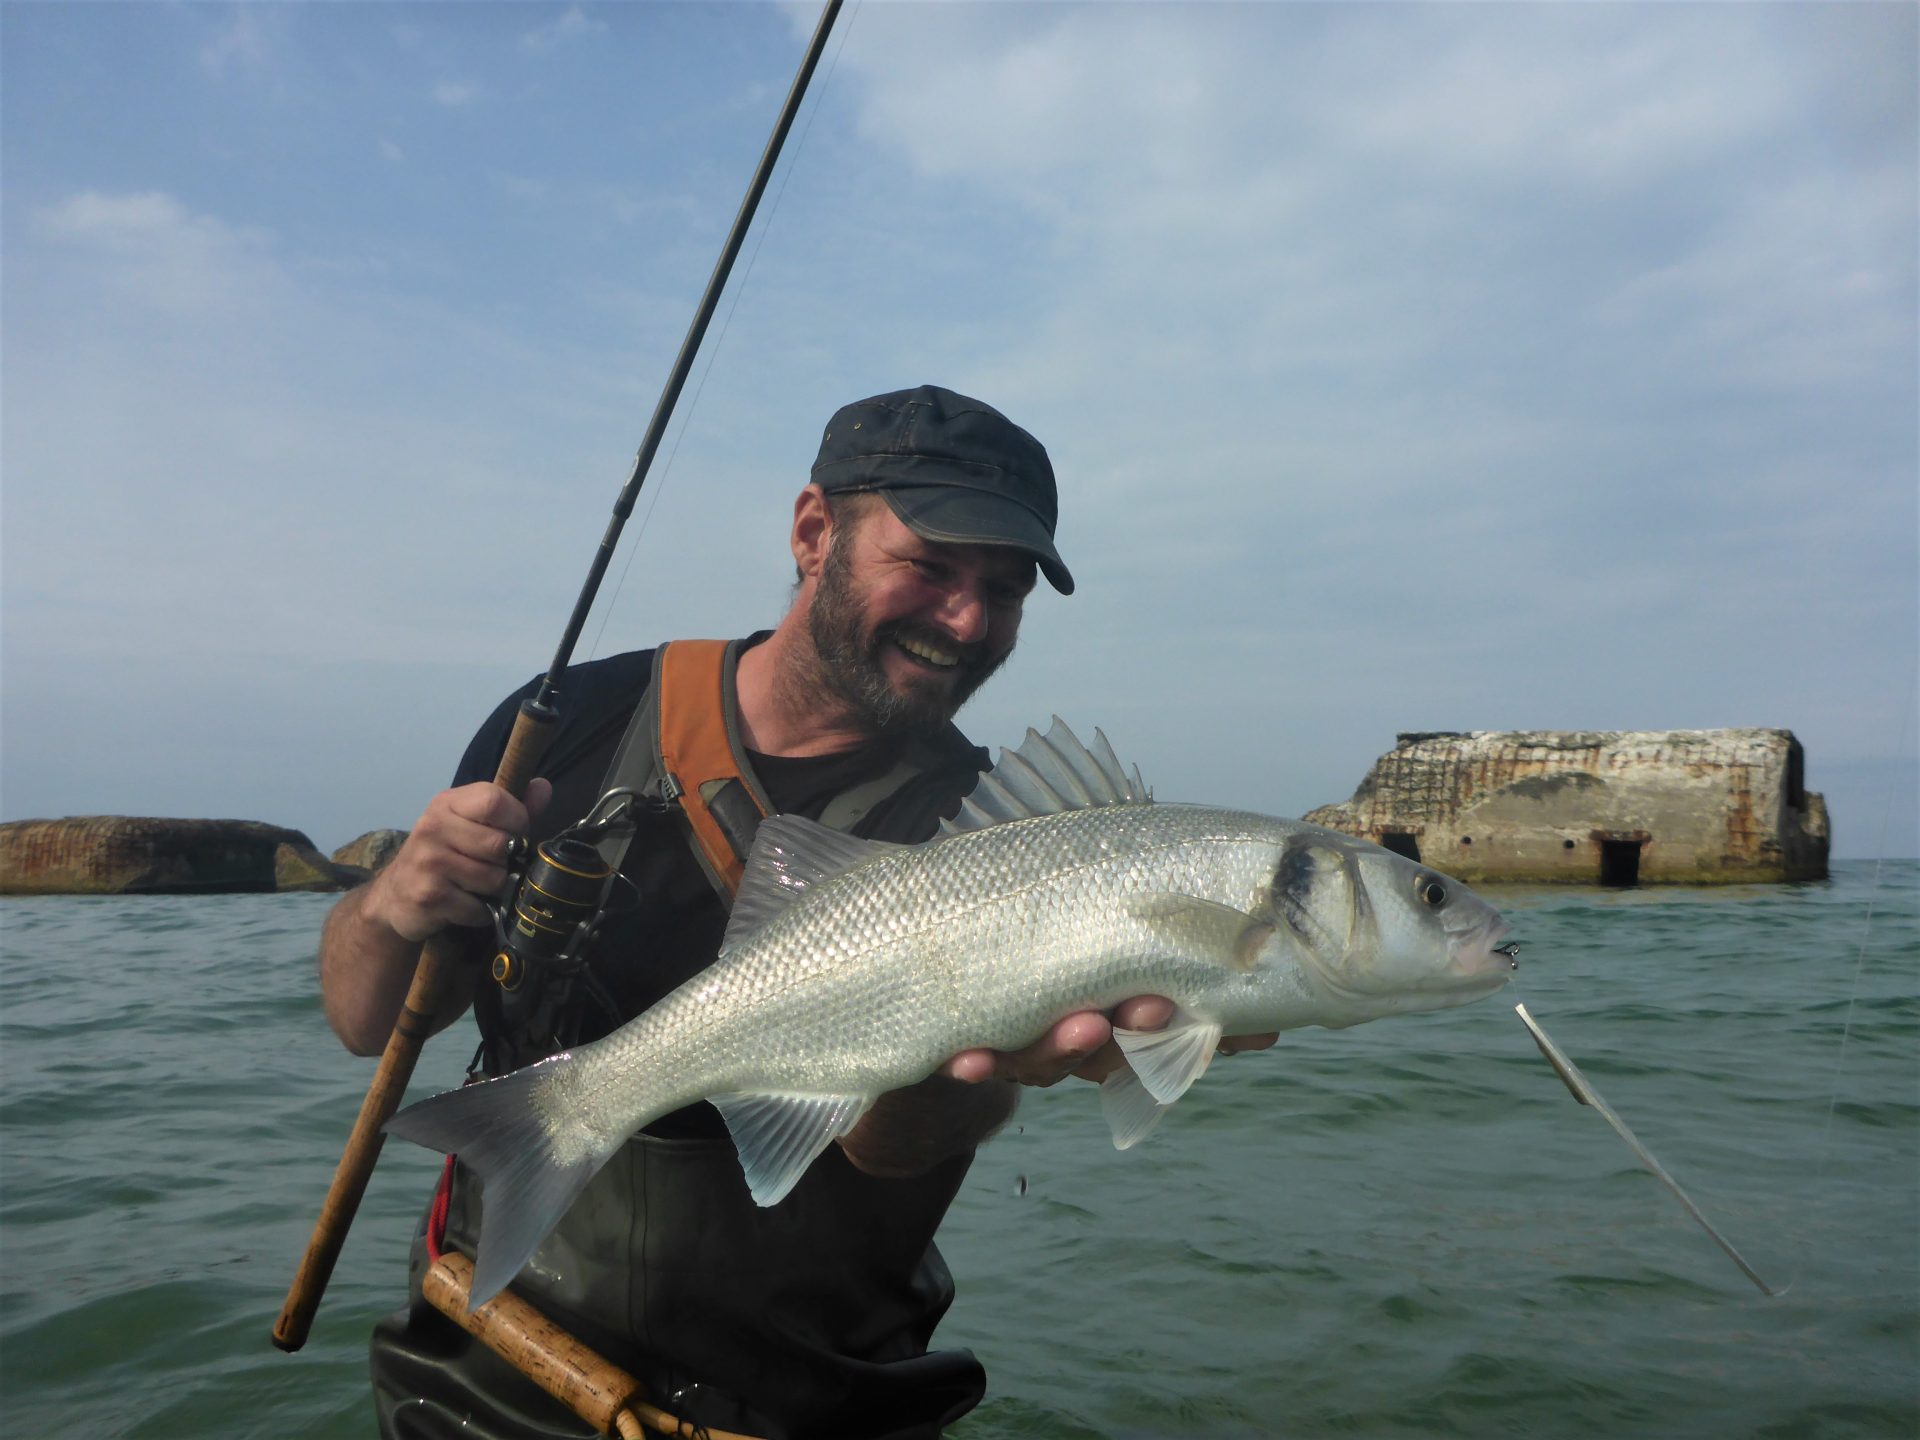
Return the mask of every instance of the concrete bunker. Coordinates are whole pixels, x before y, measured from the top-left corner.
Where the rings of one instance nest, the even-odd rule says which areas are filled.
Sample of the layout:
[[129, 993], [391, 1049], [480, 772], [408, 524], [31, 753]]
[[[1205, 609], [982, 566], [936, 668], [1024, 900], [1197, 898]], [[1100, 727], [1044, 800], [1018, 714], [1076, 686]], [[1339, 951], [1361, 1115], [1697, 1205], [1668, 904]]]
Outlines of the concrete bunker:
[[1824, 798], [1805, 789], [1803, 748], [1790, 731], [1775, 729], [1605, 732], [1410, 732], [1399, 735], [1394, 750], [1378, 759], [1350, 800], [1311, 811], [1307, 820], [1356, 835], [1471, 882], [1551, 882], [1614, 886], [1790, 881], [1825, 877], [1830, 841]]

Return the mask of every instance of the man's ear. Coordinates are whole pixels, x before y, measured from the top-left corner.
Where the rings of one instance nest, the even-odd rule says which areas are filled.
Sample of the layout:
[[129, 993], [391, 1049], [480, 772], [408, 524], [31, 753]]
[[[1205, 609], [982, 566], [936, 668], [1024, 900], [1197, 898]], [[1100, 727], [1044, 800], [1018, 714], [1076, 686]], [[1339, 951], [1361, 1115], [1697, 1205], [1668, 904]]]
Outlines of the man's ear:
[[825, 496], [818, 486], [810, 484], [800, 492], [795, 501], [790, 546], [801, 580], [817, 576], [824, 564], [831, 541], [832, 523]]

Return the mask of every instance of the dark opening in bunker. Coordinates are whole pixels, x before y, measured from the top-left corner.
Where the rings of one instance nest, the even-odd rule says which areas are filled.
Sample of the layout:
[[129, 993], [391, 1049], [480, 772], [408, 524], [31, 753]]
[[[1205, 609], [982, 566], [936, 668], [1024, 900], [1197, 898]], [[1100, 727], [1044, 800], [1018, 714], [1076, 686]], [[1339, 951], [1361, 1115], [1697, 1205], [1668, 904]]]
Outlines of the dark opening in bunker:
[[1642, 840], [1601, 840], [1601, 868], [1600, 883], [1604, 886], [1630, 887], [1637, 884], [1640, 852]]
[[1416, 837], [1413, 833], [1404, 831], [1389, 831], [1382, 834], [1379, 842], [1383, 848], [1416, 862], [1422, 860]]

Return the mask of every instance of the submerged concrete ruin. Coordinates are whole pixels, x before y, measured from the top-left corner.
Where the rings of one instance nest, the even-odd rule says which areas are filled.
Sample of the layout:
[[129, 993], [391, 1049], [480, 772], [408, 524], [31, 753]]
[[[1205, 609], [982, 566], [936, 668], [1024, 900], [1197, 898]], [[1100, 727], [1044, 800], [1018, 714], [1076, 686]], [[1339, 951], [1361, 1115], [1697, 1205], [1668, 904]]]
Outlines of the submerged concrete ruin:
[[1700, 884], [1796, 881], [1827, 876], [1830, 829], [1823, 797], [1804, 788], [1804, 750], [1791, 732], [1777, 728], [1614, 732], [1420, 732], [1399, 734], [1395, 748], [1377, 761], [1349, 801], [1315, 809], [1306, 820], [1368, 839], [1471, 883]]
[[0, 895], [105, 894], [213, 894], [276, 891], [335, 891], [367, 879], [367, 869], [328, 861], [302, 832], [253, 821], [152, 817], [92, 816], [0, 823]]

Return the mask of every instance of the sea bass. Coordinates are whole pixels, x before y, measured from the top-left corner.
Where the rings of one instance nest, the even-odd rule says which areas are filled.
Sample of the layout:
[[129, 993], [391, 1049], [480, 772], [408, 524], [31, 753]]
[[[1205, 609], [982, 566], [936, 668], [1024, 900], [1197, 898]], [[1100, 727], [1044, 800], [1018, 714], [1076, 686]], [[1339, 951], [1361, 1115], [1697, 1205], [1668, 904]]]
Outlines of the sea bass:
[[1164, 1030], [1115, 1033], [1129, 1061], [1100, 1087], [1116, 1146], [1134, 1145], [1206, 1069], [1222, 1037], [1307, 1026], [1343, 1027], [1390, 1014], [1458, 1006], [1499, 990], [1515, 967], [1506, 921], [1462, 885], [1383, 848], [1308, 824], [1227, 810], [1152, 802], [1137, 769], [1127, 773], [1100, 731], [1089, 750], [1056, 718], [1051, 732], [1004, 752], [937, 840], [911, 847], [857, 839], [793, 815], [762, 822], [717, 961], [613, 1034], [507, 1076], [431, 1098], [394, 1116], [389, 1132], [459, 1157], [482, 1178], [487, 1198], [471, 1303], [481, 1304], [509, 1282], [598, 1169], [640, 1126], [692, 1102], [710, 1100], [725, 1118], [755, 1201], [776, 1204], [831, 1141], [848, 1132], [881, 1093], [919, 1082], [963, 1049], [1019, 1050], [1064, 1016], [1142, 995], [1163, 995], [1178, 1007]]

